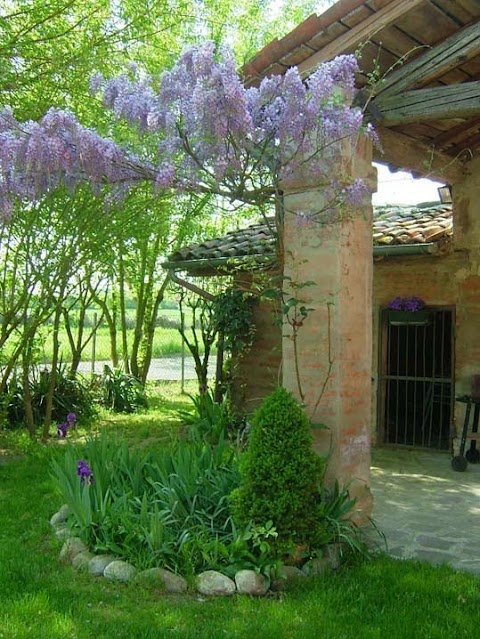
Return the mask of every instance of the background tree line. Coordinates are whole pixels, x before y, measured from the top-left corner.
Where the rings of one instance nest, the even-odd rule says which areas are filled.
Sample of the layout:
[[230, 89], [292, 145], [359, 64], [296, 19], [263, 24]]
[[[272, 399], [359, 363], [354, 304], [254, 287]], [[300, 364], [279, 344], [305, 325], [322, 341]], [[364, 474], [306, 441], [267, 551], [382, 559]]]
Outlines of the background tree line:
[[[74, 374], [95, 327], [86, 328], [82, 319], [94, 304], [109, 327], [111, 359], [115, 367], [120, 365], [144, 384], [150, 363], [158, 310], [168, 286], [168, 274], [159, 267], [162, 260], [179, 245], [225, 229], [227, 217], [221, 215], [221, 202], [204, 195], [179, 196], [167, 191], [160, 194], [147, 185], [138, 187], [119, 203], [108, 194], [101, 198], [86, 187], [71, 193], [66, 186], [35, 204], [16, 205], [11, 218], [0, 223], [0, 394], [5, 394], [12, 376], [21, 374], [25, 403], [29, 402], [28, 386], [47, 324], [52, 334], [51, 373], [46, 400], [44, 432], [48, 433], [61, 346], [59, 336], [61, 329], [67, 332], [71, 354], [70, 373]], [[232, 0], [123, 0], [113, 3], [108, 0], [0, 0], [0, 106], [9, 106], [20, 120], [39, 119], [51, 105], [74, 111], [82, 123], [126, 145], [138, 134], [120, 122], [89, 91], [89, 80], [95, 72], [110, 77], [135, 64], [151, 75], [169, 68], [187, 45], [206, 39], [233, 46], [240, 65], [269, 40], [287, 31], [320, 3], [302, 0], [291, 1], [288, 12], [281, 12], [281, 5], [267, 0], [248, 0], [240, 5]], [[127, 345], [126, 296], [135, 298], [134, 340]]]

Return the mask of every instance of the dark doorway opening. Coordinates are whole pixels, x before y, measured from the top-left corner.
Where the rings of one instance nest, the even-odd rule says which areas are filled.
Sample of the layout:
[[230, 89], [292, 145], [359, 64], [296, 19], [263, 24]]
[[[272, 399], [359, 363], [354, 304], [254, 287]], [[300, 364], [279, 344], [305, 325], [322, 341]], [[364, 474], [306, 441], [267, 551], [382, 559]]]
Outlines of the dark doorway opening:
[[414, 324], [407, 320], [403, 323], [392, 322], [388, 311], [382, 311], [380, 362], [379, 425], [382, 443], [436, 449], [449, 449], [451, 444], [451, 426], [454, 395], [453, 382], [454, 363], [453, 358], [453, 311], [449, 309], [429, 309], [428, 316], [424, 324]]

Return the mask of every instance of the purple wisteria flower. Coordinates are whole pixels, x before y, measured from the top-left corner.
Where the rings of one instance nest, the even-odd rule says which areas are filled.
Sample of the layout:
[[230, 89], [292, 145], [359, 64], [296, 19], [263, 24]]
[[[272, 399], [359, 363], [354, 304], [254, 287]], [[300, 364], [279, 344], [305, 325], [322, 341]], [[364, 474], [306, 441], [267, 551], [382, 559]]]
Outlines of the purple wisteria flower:
[[421, 298], [415, 297], [405, 297], [407, 298], [396, 297], [389, 302], [388, 307], [391, 310], [401, 311], [414, 312], [422, 310], [425, 306], [425, 302]]
[[93, 473], [87, 462], [84, 460], [77, 460], [77, 474], [80, 478], [81, 484], [84, 485], [88, 480], [88, 484], [93, 484]]
[[79, 183], [89, 182], [95, 193], [104, 193], [104, 186], [109, 184], [114, 201], [138, 182], [150, 181], [159, 189], [174, 189], [178, 193], [209, 193], [250, 204], [271, 202], [281, 182], [289, 179], [298, 172], [310, 176], [325, 189], [329, 212], [343, 208], [353, 209], [363, 201], [367, 189], [361, 180], [353, 180], [348, 169], [338, 165], [339, 152], [347, 145], [354, 149], [360, 135], [375, 137], [372, 128], [364, 124], [362, 110], [351, 105], [358, 65], [354, 56], [344, 55], [322, 65], [304, 82], [297, 68], [291, 68], [284, 75], [264, 78], [257, 87], [243, 86], [232, 51], [209, 42], [188, 49], [173, 67], [158, 79], [149, 77], [138, 69], [130, 69], [116, 78], [106, 79], [97, 74], [91, 81], [92, 91], [100, 91], [105, 105], [118, 117], [153, 137], [154, 145], [141, 145], [133, 152], [83, 126], [72, 113], [53, 108], [38, 122], [18, 122], [9, 109], [0, 110], [0, 215], [10, 215], [15, 198], [33, 201], [64, 183], [73, 191]]

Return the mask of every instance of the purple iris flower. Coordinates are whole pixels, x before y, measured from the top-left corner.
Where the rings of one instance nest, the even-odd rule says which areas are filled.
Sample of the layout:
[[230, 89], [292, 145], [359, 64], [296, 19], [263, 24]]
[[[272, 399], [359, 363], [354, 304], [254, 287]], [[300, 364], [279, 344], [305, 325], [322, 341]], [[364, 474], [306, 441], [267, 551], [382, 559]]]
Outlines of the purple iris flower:
[[72, 412], [67, 414], [66, 421], [61, 424], [57, 425], [57, 436], [60, 438], [66, 438], [68, 429], [70, 428], [74, 428], [76, 424], [76, 414]]
[[66, 422], [59, 424], [57, 427], [57, 434], [58, 438], [65, 438], [67, 435], [68, 426], [69, 426], [67, 422]]
[[83, 460], [77, 460], [77, 474], [80, 478], [82, 486], [88, 479], [88, 483], [91, 484], [93, 483], [93, 473], [87, 462]]

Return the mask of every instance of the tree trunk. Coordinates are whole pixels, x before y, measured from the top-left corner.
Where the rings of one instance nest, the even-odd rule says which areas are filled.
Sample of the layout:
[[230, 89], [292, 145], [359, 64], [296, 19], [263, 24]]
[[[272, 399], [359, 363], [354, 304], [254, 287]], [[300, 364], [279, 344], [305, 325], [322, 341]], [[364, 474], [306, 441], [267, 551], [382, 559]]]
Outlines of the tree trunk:
[[120, 254], [119, 263], [119, 283], [118, 281], [119, 289], [120, 313], [122, 344], [122, 359], [125, 373], [130, 374], [129, 355], [127, 333], [125, 299], [125, 276], [123, 260]]
[[57, 371], [60, 347], [59, 338], [59, 330], [62, 311], [61, 305], [59, 303], [55, 311], [52, 339], [53, 337], [53, 349], [50, 374], [49, 384], [45, 401], [45, 415], [42, 433], [42, 440], [46, 441], [49, 435], [49, 432], [52, 419], [53, 403], [57, 378]]
[[30, 357], [31, 349], [31, 344], [27, 347], [22, 360], [22, 377], [23, 399], [25, 415], [25, 423], [29, 434], [32, 439], [35, 439], [36, 434], [36, 430], [33, 410], [29, 374], [29, 367], [31, 356]]
[[158, 310], [164, 296], [165, 291], [170, 279], [170, 275], [167, 275], [156, 295], [151, 311], [150, 317], [147, 323], [144, 333], [144, 346], [143, 355], [139, 370], [139, 379], [143, 386], [146, 384], [148, 373], [150, 367], [152, 356]]

